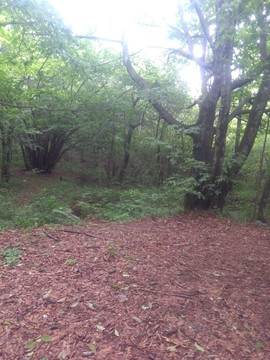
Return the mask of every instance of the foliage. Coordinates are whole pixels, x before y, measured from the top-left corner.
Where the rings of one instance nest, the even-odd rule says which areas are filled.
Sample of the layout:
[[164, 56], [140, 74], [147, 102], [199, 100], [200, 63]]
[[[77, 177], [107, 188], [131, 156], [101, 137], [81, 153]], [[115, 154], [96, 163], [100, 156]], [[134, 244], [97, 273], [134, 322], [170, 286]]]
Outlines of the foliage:
[[72, 258], [70, 258], [66, 260], [65, 264], [69, 266], [72, 266], [76, 264], [76, 260]]
[[[12, 176], [10, 170], [15, 158], [29, 170], [34, 169], [49, 173], [57, 166], [79, 178], [84, 192], [86, 184], [114, 187], [110, 190], [90, 187], [90, 196], [81, 195], [81, 190], [64, 200], [59, 186], [54, 194], [44, 192], [22, 208], [17, 209], [12, 197], [8, 198], [0, 188], [0, 195], [3, 205], [0, 209], [1, 226], [36, 226], [48, 223], [71, 222], [93, 216], [124, 220], [155, 214], [172, 213], [180, 208], [184, 197], [190, 208], [223, 208], [227, 193], [236, 186], [241, 171], [251, 180], [251, 176], [244, 168], [255, 141], [255, 152], [259, 151], [260, 133], [265, 130], [267, 107], [270, 89], [269, 74], [269, 42], [267, 30], [269, 26], [269, 5], [265, 0], [258, 4], [253, 0], [245, 2], [183, 1], [179, 7], [176, 24], [170, 27], [170, 35], [179, 45], [170, 50], [167, 58], [163, 53], [155, 64], [138, 53], [131, 57], [132, 64], [140, 79], [133, 82], [122, 63], [122, 55], [117, 51], [97, 46], [88, 39], [75, 38], [46, 1], [30, 0], [26, 2], [5, 0], [1, 2], [0, 41], [0, 147], [2, 180], [9, 181]], [[193, 101], [179, 75], [189, 61], [193, 61], [201, 70], [201, 96]], [[241, 182], [240, 192], [252, 195], [245, 187], [248, 183]], [[178, 201], [174, 200], [170, 211], [167, 198], [173, 198], [173, 192]], [[164, 204], [163, 211], [156, 203]], [[118, 192], [117, 185], [125, 189]], [[146, 190], [139, 190], [142, 185]]]
[[4, 264], [8, 266], [16, 265], [20, 260], [20, 258], [21, 252], [15, 248], [8, 248], [2, 252], [2, 256], [4, 260]]
[[[138, 189], [122, 190], [111, 189], [111, 190], [93, 189], [83, 194], [83, 199], [84, 216], [86, 216], [86, 208], [87, 210], [87, 216], [96, 216], [115, 221], [129, 221], [133, 219], [151, 216], [157, 217], [164, 216], [169, 216], [181, 210], [179, 199], [175, 200], [171, 193], [163, 191], [159, 189], [143, 190]], [[77, 206], [82, 207], [82, 201], [75, 205], [75, 214], [77, 209]]]
[[[181, 202], [170, 189], [141, 189], [137, 188], [129, 189], [106, 189], [98, 187], [83, 185], [78, 182], [70, 181], [51, 181], [40, 178], [41, 174], [31, 177], [31, 184], [37, 184], [41, 189], [33, 196], [29, 195], [29, 200], [25, 203], [18, 205], [19, 198], [24, 191], [24, 187], [18, 187], [14, 184], [10, 183], [8, 190], [2, 193], [3, 204], [8, 202], [9, 211], [6, 215], [6, 219], [0, 223], [0, 228], [17, 227], [28, 228], [48, 224], [77, 224], [81, 219], [97, 217], [117, 221], [129, 221], [133, 219], [151, 216], [157, 217], [164, 216], [169, 216], [182, 210]], [[0, 210], [5, 214], [5, 209], [0, 206]], [[27, 182], [24, 186], [29, 186]]]
[[40, 195], [34, 198], [34, 199], [30, 206], [26, 207], [26, 211], [21, 214], [19, 218], [17, 216], [17, 223], [20, 227], [21, 224], [23, 227], [32, 226], [38, 226], [46, 224], [51, 224], [68, 223], [75, 224], [79, 222], [79, 218], [74, 215], [69, 207], [64, 205], [60, 204], [57, 199], [54, 195], [50, 195], [49, 189], [43, 189]]

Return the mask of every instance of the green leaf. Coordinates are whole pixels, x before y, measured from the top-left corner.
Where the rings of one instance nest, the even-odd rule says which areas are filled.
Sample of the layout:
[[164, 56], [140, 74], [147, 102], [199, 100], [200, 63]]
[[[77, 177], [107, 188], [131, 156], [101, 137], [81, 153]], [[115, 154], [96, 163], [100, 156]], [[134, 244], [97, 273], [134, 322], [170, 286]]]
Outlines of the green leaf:
[[98, 330], [102, 331], [106, 330], [104, 329], [106, 328], [101, 325], [97, 325]]
[[33, 340], [29, 341], [27, 344], [26, 342], [25, 348], [29, 350], [32, 350], [35, 346], [37, 342], [35, 341], [37, 340]]
[[44, 335], [39, 338], [39, 339], [44, 342], [47, 343], [51, 342], [52, 341], [52, 337], [48, 335]]
[[195, 345], [196, 350], [201, 351], [199, 352], [204, 352], [205, 351], [203, 347], [196, 342], [195, 341], [194, 347]]
[[96, 345], [93, 343], [88, 343], [87, 345], [90, 350], [95, 353], [96, 353]]
[[259, 342], [258, 341], [255, 345], [256, 348], [259, 349], [263, 349], [265, 346], [263, 343]]

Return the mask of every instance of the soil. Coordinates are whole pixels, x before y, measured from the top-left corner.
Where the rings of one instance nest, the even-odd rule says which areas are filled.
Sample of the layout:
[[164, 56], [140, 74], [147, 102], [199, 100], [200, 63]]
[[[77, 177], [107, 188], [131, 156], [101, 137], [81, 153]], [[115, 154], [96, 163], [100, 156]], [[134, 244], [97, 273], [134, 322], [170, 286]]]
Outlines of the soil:
[[4, 257], [0, 257], [0, 359], [6, 360], [106, 359], [110, 360], [212, 359], [217, 360], [270, 359], [270, 232], [268, 228], [247, 224], [242, 224], [210, 214], [196, 214], [184, 213], [168, 219], [147, 219], [123, 224], [92, 220], [78, 226], [43, 227], [32, 230], [10, 230], [0, 233], [0, 252], [12, 247], [21, 251], [20, 262], [12, 267], [4, 264]]

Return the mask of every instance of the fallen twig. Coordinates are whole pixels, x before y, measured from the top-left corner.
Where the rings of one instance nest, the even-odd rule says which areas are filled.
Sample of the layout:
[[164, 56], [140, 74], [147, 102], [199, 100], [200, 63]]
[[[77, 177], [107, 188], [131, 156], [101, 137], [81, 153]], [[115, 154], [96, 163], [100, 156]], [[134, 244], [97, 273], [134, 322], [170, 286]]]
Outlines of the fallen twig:
[[50, 238], [56, 241], [59, 241], [62, 240], [58, 237], [56, 237], [52, 235], [45, 231], [43, 232]]
[[85, 232], [80, 231], [76, 230], [61, 229], [57, 229], [57, 231], [65, 232], [70, 233], [80, 234], [85, 235], [89, 237], [99, 238], [96, 235]]
[[112, 240], [106, 237], [102, 237], [98, 236], [97, 235], [82, 231], [75, 230], [63, 229], [57, 229], [57, 231], [62, 232], [72, 233], [77, 234], [85, 235], [89, 237], [95, 238], [100, 240], [104, 240], [104, 239], [109, 241]]

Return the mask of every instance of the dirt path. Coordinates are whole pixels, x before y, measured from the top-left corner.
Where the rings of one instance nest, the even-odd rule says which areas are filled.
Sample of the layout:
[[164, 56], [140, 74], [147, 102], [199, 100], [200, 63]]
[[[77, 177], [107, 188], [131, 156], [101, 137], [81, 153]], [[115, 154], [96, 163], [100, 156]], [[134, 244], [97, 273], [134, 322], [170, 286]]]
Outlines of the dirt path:
[[1, 258], [0, 301], [0, 356], [2, 360], [27, 359], [40, 360], [73, 359], [121, 360], [202, 359], [228, 360], [253, 359], [270, 359], [270, 230], [236, 223], [210, 215], [199, 216], [184, 214], [172, 218], [154, 221], [150, 219], [124, 224], [115, 224], [98, 221], [91, 221], [80, 227], [41, 228], [30, 231], [7, 231], [0, 234], [0, 252], [12, 246], [22, 252], [21, 263], [12, 267], [4, 266]]

